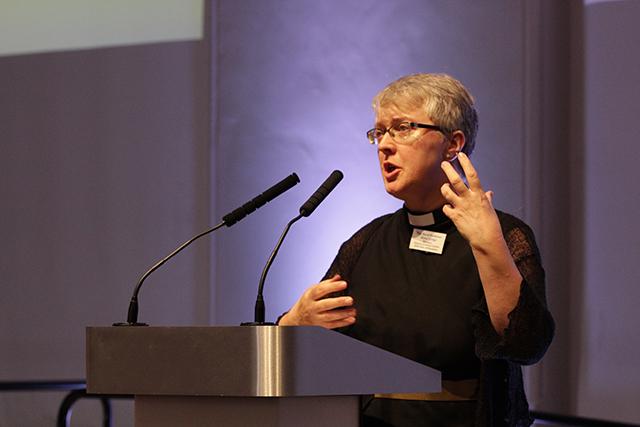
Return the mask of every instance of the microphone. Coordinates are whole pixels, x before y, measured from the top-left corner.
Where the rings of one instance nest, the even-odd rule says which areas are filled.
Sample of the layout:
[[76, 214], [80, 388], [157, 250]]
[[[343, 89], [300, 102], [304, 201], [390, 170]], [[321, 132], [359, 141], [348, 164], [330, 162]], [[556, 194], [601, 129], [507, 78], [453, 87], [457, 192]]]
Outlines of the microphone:
[[308, 217], [337, 185], [343, 178], [343, 173], [338, 170], [334, 170], [330, 175], [305, 203], [300, 208], [300, 214], [305, 217]]
[[264, 205], [274, 199], [300, 182], [299, 177], [294, 173], [285, 178], [245, 204], [226, 215], [222, 218], [225, 224], [229, 227]]
[[265, 322], [265, 305], [263, 296], [263, 292], [266, 276], [288, 232], [292, 225], [303, 217], [308, 217], [319, 205], [337, 185], [343, 178], [343, 173], [338, 170], [334, 170], [330, 175], [304, 204], [300, 208], [300, 214], [291, 220], [286, 226], [270, 256], [263, 270], [258, 287], [258, 292], [254, 310], [254, 322], [245, 322], [240, 325], [247, 326], [257, 326], [272, 325], [274, 324]]
[[223, 217], [221, 222], [216, 226], [197, 235], [185, 242], [167, 256], [161, 260], [148, 270], [139, 280], [134, 290], [128, 310], [127, 322], [114, 323], [114, 326], [148, 326], [144, 323], [138, 323], [138, 295], [143, 282], [147, 277], [170, 259], [196, 240], [220, 228], [224, 225], [230, 227], [254, 211], [277, 197], [299, 183], [300, 179], [293, 173], [248, 202]]

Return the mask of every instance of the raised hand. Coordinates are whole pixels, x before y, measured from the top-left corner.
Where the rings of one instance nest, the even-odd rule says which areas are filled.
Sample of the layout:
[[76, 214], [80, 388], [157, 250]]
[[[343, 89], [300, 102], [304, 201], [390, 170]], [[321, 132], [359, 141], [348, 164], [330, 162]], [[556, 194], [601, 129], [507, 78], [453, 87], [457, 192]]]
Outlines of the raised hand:
[[458, 154], [459, 162], [466, 176], [469, 186], [467, 186], [461, 177], [449, 162], [442, 162], [441, 166], [449, 181], [441, 187], [441, 192], [447, 203], [443, 208], [443, 213], [452, 220], [460, 233], [474, 248], [479, 248], [496, 243], [496, 239], [503, 240], [502, 234], [498, 218], [492, 204], [493, 192], [484, 190], [476, 171], [468, 157], [462, 152]]

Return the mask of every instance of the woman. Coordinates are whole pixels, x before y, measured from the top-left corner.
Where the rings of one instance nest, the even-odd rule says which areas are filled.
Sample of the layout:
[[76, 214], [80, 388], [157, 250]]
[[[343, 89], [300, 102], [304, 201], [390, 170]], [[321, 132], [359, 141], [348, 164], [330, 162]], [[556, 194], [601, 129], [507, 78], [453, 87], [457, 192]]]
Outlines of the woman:
[[310, 287], [280, 320], [279, 325], [316, 325], [330, 328], [440, 370], [442, 374], [442, 392], [437, 394], [389, 395], [376, 396], [364, 409], [364, 426], [523, 426], [532, 424], [522, 382], [521, 365], [534, 363], [542, 357], [552, 339], [555, 324], [546, 306], [543, 269], [533, 235], [529, 227], [517, 218], [493, 209], [491, 201], [492, 193], [484, 190], [469, 157], [474, 147], [477, 130], [477, 116], [471, 96], [461, 83], [447, 75], [417, 74], [401, 78], [383, 89], [374, 99], [375, 127], [366, 133], [370, 142], [377, 145], [379, 163], [386, 191], [405, 203], [397, 212], [373, 220], [344, 243], [322, 282]]

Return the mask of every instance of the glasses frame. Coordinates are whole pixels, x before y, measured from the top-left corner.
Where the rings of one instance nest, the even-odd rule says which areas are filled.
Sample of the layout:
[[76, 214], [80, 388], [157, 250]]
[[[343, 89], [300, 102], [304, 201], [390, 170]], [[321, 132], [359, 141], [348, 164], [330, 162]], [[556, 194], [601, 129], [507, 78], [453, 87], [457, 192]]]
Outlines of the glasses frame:
[[384, 129], [378, 128], [372, 128], [365, 133], [370, 144], [374, 145], [378, 144], [374, 135], [377, 130], [384, 131], [378, 139], [381, 140], [387, 132], [395, 142], [401, 144], [405, 141], [399, 141], [395, 139], [395, 131], [393, 131], [393, 128], [403, 124], [407, 124], [414, 130], [420, 128], [434, 130], [438, 131], [446, 135], [446, 131], [441, 127], [436, 125], [419, 123], [415, 122], [405, 121], [398, 123]]

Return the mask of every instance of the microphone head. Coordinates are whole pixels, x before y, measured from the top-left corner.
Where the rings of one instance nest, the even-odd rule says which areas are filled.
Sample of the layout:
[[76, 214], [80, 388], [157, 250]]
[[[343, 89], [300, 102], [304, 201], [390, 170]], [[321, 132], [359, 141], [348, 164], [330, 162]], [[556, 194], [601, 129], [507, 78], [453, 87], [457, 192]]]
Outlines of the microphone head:
[[301, 206], [299, 211], [302, 216], [307, 217], [311, 215], [311, 214], [344, 177], [343, 173], [339, 170], [334, 170], [329, 176], [310, 198]]
[[253, 199], [223, 217], [222, 219], [226, 226], [229, 227], [233, 225], [254, 211], [277, 197], [299, 183], [300, 181], [299, 177], [294, 172], [292, 174], [280, 181]]

